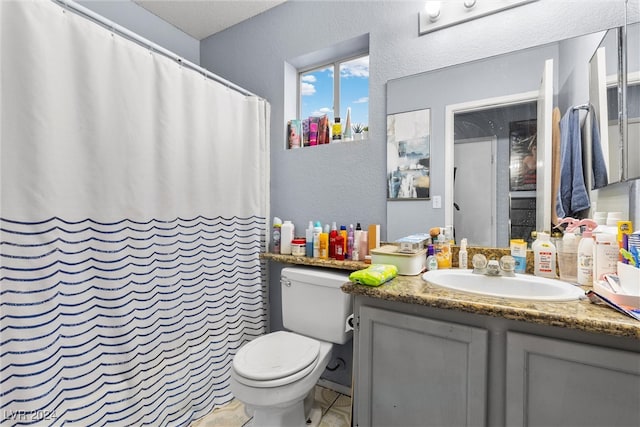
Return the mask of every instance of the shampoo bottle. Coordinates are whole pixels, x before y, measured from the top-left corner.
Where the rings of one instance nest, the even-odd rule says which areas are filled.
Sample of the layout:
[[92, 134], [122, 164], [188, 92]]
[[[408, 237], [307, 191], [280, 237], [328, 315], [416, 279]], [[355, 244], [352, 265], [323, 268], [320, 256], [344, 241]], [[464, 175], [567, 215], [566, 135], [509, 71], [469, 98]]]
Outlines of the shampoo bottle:
[[544, 232], [538, 232], [536, 241], [532, 245], [532, 249], [534, 253], [534, 274], [538, 276], [550, 278], [556, 278], [556, 248], [550, 240], [549, 234]]

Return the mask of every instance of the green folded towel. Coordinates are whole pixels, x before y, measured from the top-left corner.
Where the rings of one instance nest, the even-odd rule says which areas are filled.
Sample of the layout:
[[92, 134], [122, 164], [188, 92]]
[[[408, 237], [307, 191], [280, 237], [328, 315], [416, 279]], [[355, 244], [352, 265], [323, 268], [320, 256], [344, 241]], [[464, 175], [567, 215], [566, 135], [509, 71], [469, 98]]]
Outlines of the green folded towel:
[[351, 282], [371, 286], [378, 286], [392, 279], [397, 276], [398, 268], [394, 265], [378, 264], [374, 264], [364, 269], [352, 272], [349, 277]]

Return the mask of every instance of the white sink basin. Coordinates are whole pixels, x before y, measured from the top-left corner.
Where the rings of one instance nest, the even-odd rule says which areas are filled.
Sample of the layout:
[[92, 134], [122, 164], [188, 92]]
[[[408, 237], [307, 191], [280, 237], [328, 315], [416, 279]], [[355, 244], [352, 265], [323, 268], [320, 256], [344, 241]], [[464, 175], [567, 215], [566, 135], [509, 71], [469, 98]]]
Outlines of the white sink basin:
[[538, 277], [529, 275], [517, 274], [513, 277], [497, 276], [487, 276], [479, 274], [473, 274], [471, 270], [443, 269], [429, 271], [423, 274], [422, 278], [431, 284], [455, 290], [490, 296], [524, 300], [549, 301], [562, 301], [577, 300], [584, 297], [584, 291], [579, 287], [563, 281]]

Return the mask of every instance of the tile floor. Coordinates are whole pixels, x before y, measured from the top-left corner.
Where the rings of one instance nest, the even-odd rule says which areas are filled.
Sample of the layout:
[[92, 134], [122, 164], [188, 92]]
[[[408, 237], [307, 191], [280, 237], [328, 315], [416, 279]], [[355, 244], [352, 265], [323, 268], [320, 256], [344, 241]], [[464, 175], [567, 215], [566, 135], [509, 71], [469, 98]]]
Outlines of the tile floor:
[[[315, 386], [315, 401], [319, 404], [322, 409], [322, 416], [319, 427], [351, 427], [351, 399], [350, 397], [321, 386]], [[245, 414], [244, 405], [235, 399], [225, 405], [216, 409], [207, 415], [192, 423], [190, 427], [240, 427], [250, 425], [251, 418]]]

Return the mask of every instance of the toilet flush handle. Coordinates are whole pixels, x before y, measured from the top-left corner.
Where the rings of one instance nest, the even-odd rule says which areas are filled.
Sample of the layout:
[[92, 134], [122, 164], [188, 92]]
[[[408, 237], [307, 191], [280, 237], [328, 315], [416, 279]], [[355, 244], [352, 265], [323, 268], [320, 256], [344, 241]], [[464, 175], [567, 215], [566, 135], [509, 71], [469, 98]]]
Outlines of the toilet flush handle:
[[291, 285], [291, 281], [285, 278], [281, 278], [280, 282], [282, 283], [280, 284], [290, 287]]

